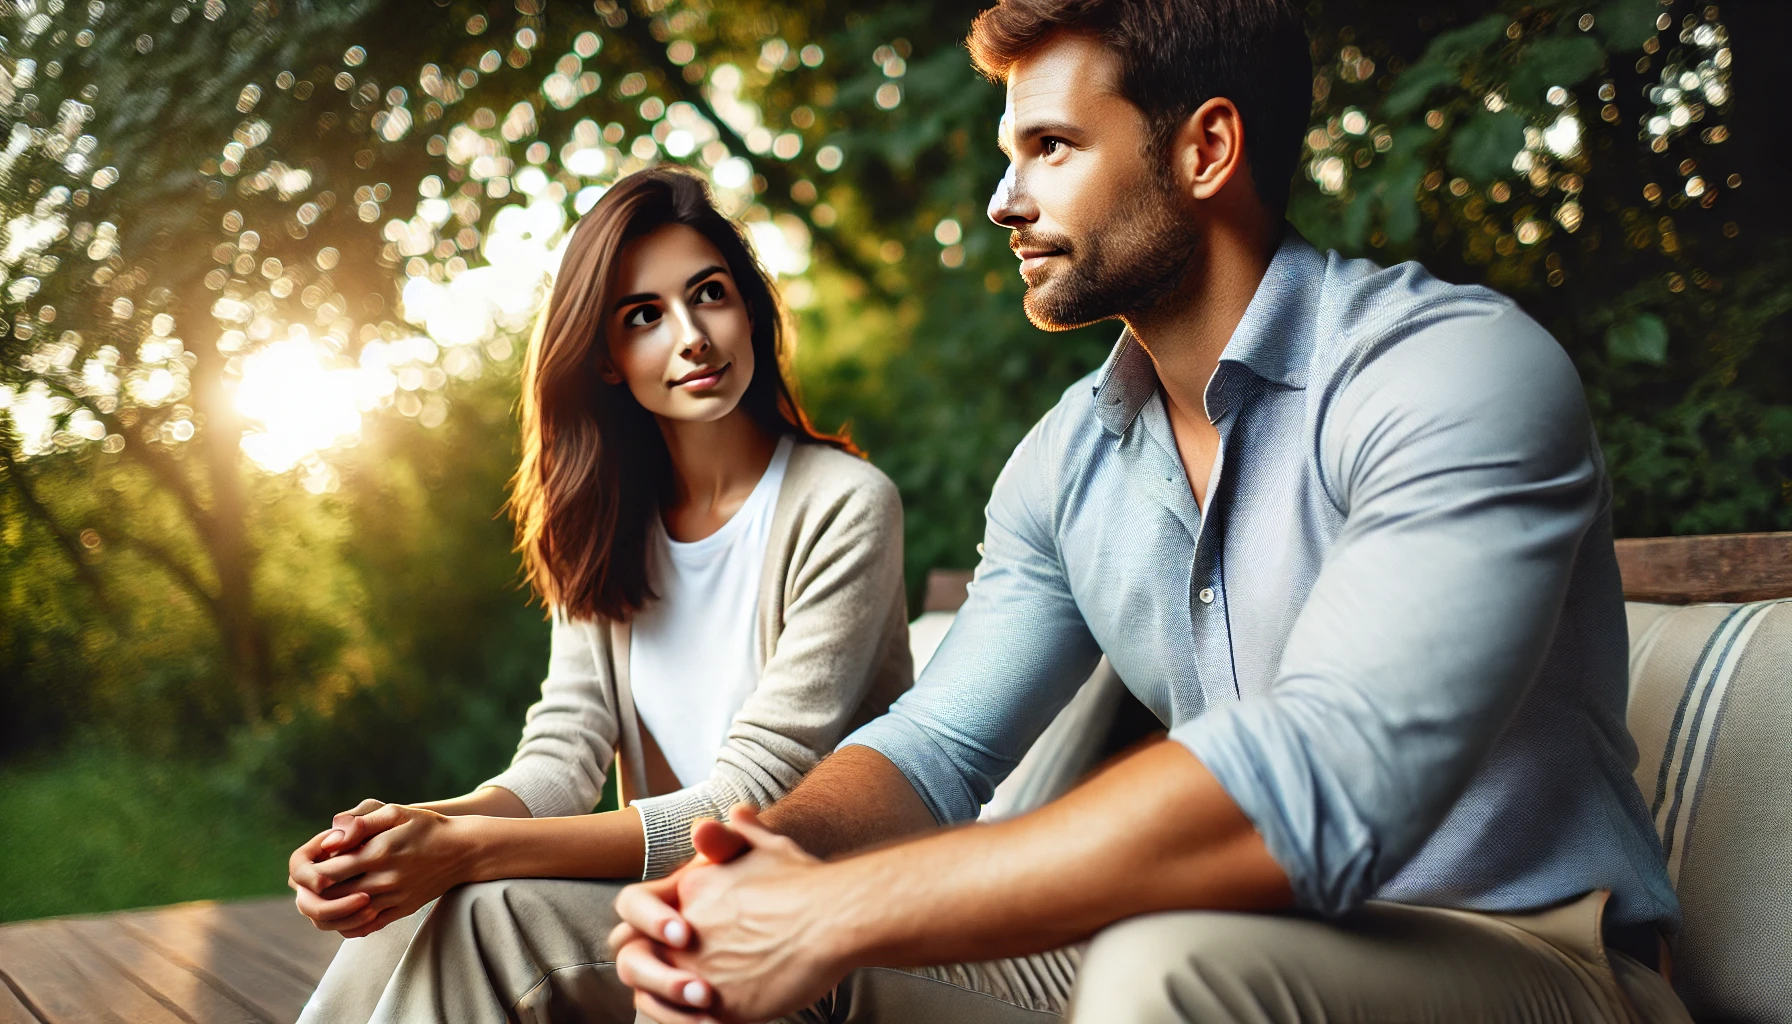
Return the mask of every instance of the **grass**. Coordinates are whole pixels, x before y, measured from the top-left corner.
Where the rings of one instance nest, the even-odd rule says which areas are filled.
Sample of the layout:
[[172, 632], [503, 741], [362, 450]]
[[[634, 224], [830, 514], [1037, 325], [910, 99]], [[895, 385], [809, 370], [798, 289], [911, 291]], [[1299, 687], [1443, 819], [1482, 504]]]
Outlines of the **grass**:
[[222, 899], [285, 893], [285, 861], [291, 850], [317, 830], [244, 788], [222, 769], [175, 760], [164, 760], [98, 747], [87, 747], [0, 768], [0, 921], [151, 906], [198, 899]]

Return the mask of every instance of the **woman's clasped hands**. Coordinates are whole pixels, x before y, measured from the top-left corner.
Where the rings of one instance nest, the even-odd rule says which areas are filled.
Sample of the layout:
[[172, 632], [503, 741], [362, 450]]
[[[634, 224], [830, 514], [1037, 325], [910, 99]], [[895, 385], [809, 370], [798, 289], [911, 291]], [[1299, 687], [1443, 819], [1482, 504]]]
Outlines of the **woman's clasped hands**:
[[332, 826], [294, 851], [289, 860], [289, 886], [295, 890], [296, 908], [322, 930], [335, 931], [350, 939], [368, 935], [409, 914], [466, 880], [474, 846], [460, 835], [469, 823], [425, 808], [369, 799], [333, 818]]

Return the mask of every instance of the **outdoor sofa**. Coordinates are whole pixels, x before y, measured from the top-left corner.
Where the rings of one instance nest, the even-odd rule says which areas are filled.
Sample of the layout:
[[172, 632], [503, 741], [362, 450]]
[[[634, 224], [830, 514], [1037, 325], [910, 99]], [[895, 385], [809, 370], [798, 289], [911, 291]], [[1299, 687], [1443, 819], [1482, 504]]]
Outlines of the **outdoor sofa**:
[[[1618, 543], [1630, 631], [1629, 727], [1640, 751], [1635, 777], [1653, 816], [1683, 908], [1684, 923], [1672, 944], [1672, 979], [1698, 1021], [1792, 1024], [1792, 533], [1626, 540]], [[1102, 759], [1159, 726], [1104, 661], [998, 790], [983, 817], [997, 818], [1026, 810], [1059, 795]], [[923, 614], [910, 629], [918, 669], [933, 654], [963, 598], [970, 573], [932, 573]]]

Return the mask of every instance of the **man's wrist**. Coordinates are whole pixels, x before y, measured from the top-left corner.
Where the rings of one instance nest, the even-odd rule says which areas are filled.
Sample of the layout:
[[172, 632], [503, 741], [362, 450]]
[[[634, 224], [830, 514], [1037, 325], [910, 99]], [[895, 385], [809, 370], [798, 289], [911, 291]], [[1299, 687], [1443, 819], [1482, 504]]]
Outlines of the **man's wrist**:
[[812, 869], [813, 874], [803, 880], [802, 898], [814, 909], [815, 918], [805, 933], [812, 937], [812, 947], [823, 952], [840, 976], [862, 967], [873, 966], [875, 958], [869, 955], [883, 940], [880, 930], [884, 922], [878, 912], [882, 908], [874, 901], [860, 899], [865, 890], [865, 883], [852, 860], [823, 863]]

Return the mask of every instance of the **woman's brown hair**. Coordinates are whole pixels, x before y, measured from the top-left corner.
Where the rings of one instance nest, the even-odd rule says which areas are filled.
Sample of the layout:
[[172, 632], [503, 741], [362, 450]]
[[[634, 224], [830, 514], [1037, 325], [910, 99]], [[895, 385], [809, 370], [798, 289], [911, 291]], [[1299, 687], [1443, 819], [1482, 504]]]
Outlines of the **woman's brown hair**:
[[662, 227], [682, 223], [698, 232], [719, 250], [748, 310], [755, 369], [739, 405], [770, 437], [788, 436], [857, 453], [847, 438], [820, 433], [810, 423], [784, 375], [784, 318], [774, 287], [740, 227], [717, 210], [701, 177], [676, 167], [655, 167], [621, 178], [576, 225], [524, 363], [521, 400], [522, 456], [509, 503], [527, 579], [539, 598], [574, 619], [603, 618], [625, 620], [653, 598], [646, 567], [648, 529], [672, 486], [670, 455], [653, 416], [635, 400], [626, 383], [607, 384], [599, 374], [607, 357], [606, 320], [614, 295], [614, 271], [624, 246]]

